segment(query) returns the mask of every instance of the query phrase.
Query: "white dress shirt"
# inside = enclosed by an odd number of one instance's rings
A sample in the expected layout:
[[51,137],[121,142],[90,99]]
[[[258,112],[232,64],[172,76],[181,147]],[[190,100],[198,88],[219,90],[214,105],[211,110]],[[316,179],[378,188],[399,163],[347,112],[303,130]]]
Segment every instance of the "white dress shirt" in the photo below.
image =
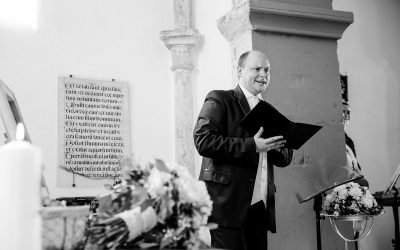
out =
[[[266,205],[267,191],[268,188],[267,183],[267,152],[261,152],[259,156],[259,161],[256,178],[253,193],[251,204],[252,205],[262,200],[263,200],[265,205]],[[241,85],[239,83],[239,85],[243,92],[247,100],[251,110],[252,109],[258,104],[258,102],[263,99],[262,98],[261,94],[255,96],[252,94],[246,89]]]

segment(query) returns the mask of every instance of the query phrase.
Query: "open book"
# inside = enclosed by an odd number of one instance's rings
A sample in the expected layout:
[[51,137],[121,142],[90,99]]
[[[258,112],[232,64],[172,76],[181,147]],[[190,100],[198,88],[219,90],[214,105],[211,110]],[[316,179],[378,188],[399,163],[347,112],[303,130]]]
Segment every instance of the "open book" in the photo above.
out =
[[285,146],[292,149],[298,149],[323,127],[322,126],[303,123],[292,122],[270,104],[264,101],[261,101],[241,120],[240,125],[251,133],[255,135],[262,126],[264,130],[262,137],[267,138],[275,136],[282,135],[286,141]]

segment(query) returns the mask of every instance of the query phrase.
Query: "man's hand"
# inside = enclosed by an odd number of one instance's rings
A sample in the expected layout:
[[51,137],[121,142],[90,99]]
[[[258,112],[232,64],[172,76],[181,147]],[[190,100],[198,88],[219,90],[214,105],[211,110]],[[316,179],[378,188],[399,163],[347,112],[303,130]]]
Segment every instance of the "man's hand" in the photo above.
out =
[[276,136],[268,138],[262,138],[261,136],[263,132],[263,128],[261,126],[259,130],[254,137],[255,142],[256,144],[256,148],[257,152],[266,152],[273,149],[280,151],[280,150],[284,145],[285,141],[286,142],[283,138],[283,136]]

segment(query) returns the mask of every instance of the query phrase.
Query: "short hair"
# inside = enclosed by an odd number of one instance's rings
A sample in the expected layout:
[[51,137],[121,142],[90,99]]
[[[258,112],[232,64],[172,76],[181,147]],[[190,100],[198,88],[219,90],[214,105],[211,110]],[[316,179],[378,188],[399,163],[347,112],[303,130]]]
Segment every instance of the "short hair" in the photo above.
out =
[[244,53],[239,57],[238,62],[238,68],[242,68],[243,67],[246,60],[251,51],[248,51]]

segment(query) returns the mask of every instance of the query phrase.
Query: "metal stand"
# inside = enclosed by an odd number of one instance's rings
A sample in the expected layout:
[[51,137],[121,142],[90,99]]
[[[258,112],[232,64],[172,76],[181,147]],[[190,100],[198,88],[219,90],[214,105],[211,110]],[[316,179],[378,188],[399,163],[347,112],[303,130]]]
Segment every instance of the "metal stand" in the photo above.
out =
[[394,201],[392,206],[393,210],[394,219],[395,227],[395,237],[394,242],[392,239],[392,243],[394,244],[394,249],[396,250],[400,250],[400,244],[399,225],[399,216],[398,207],[398,203],[397,199],[399,192],[395,186],[394,187],[393,185],[392,190],[394,197]]
[[[374,220],[374,216],[372,215],[346,215],[340,216],[330,215],[326,215],[326,217],[328,217],[333,229],[345,242],[345,249],[347,250],[350,242],[358,242],[368,236],[372,229],[373,224]],[[343,233],[341,233],[339,228],[336,223],[338,222],[336,221],[352,222],[352,224],[356,223],[360,223],[360,233],[358,237],[354,237],[354,239],[347,238]],[[359,243],[357,248],[358,250],[359,248]],[[362,225],[364,221],[364,225],[362,227]]]
[[322,198],[325,193],[326,192],[338,186],[345,184],[349,182],[355,181],[364,177],[365,176],[359,176],[352,179],[346,180],[342,182],[335,184],[320,191],[304,199],[303,200],[302,196],[298,193],[295,194],[300,204],[301,203],[306,202],[314,198],[314,202],[313,209],[315,212],[316,224],[317,244],[317,250],[321,250],[321,234],[320,221],[326,217],[322,216],[321,217],[322,207]]
[[322,195],[319,195],[314,198],[314,202],[313,209],[315,211],[316,225],[317,243],[317,250],[321,250],[321,235],[320,222],[323,217],[321,216],[322,208]]

